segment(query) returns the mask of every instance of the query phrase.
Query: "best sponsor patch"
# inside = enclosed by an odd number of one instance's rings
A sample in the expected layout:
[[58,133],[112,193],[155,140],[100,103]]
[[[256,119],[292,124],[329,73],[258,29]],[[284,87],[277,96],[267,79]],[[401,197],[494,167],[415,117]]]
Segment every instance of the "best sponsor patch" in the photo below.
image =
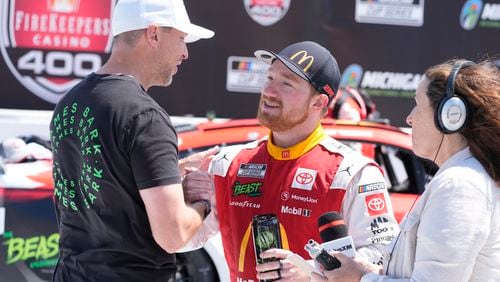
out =
[[232,188],[233,192],[233,197],[244,195],[246,195],[252,197],[257,197],[261,195],[262,193],[261,187],[263,183],[262,182],[240,183],[238,180],[233,186]]
[[260,178],[264,178],[266,170],[267,165],[265,164],[240,164],[237,174],[238,177],[243,177]]
[[363,185],[360,185],[358,188],[358,193],[360,194],[373,191],[382,190],[386,188],[385,183],[383,182],[374,182],[376,183],[371,183]]

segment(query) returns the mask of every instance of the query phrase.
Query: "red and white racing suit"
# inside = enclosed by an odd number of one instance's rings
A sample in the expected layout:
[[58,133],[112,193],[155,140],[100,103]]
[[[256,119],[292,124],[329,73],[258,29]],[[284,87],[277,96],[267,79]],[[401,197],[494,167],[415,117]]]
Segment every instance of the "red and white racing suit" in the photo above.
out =
[[218,219],[226,259],[230,270],[231,281],[256,281],[256,261],[251,233],[251,223],[253,215],[262,214],[276,214],[280,220],[283,248],[288,249],[306,259],[311,259],[303,247],[311,238],[320,243],[317,221],[319,216],[326,212],[336,211],[342,214],[358,253],[375,263],[379,263],[385,244],[389,243],[398,231],[397,223],[394,217],[390,200],[382,173],[376,163],[326,135],[320,125],[314,132],[304,141],[292,147],[285,149],[278,148],[266,139],[257,141],[244,145],[225,147],[213,160],[211,170],[214,174],[216,194],[216,214],[208,216],[200,236],[209,236],[208,225],[215,226],[210,222]]

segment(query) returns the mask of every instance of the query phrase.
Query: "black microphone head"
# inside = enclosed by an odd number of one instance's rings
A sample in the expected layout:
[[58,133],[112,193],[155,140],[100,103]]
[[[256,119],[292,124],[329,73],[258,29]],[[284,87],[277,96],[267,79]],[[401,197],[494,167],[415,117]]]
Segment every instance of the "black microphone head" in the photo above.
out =
[[348,236],[347,235],[347,228],[341,215],[337,212],[328,212],[321,215],[318,219],[318,225],[320,236],[323,242],[333,241],[334,240]]

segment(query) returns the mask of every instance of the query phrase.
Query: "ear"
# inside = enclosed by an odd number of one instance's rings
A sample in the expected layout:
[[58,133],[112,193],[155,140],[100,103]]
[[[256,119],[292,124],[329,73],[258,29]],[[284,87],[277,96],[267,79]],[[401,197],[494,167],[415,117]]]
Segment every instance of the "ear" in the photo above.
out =
[[146,30],[147,42],[152,45],[156,46],[158,43],[158,37],[160,30],[160,29],[157,24],[152,24],[148,26]]
[[324,94],[315,94],[311,102],[312,102],[312,108],[316,111],[320,111],[322,110],[327,106],[328,102],[328,97]]

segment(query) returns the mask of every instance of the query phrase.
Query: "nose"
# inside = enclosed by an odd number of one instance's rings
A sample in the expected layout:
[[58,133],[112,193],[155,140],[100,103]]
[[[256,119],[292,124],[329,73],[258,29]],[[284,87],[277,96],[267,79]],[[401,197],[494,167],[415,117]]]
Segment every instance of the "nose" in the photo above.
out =
[[272,81],[270,80],[268,80],[264,86],[262,90],[262,95],[268,97],[276,97],[278,93],[277,92],[274,86]]
[[182,53],[182,59],[185,60],[188,58],[188,52],[187,45],[188,44],[184,43],[184,49]]
[[406,122],[411,128],[413,121],[413,111],[415,110],[412,110],[408,116],[406,118]]

